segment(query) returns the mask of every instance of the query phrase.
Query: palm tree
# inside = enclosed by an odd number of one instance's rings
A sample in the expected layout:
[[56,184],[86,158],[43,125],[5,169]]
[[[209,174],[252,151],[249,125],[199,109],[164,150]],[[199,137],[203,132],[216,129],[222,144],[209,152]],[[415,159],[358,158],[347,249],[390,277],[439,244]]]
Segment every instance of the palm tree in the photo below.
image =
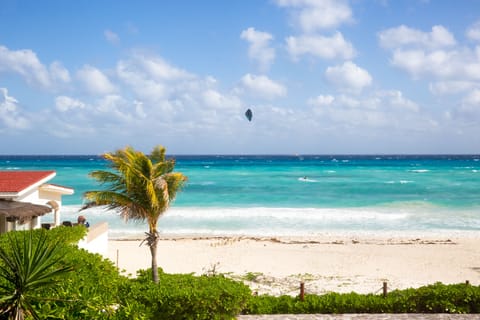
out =
[[150,249],[152,258],[152,279],[157,284],[159,280],[157,262],[157,248],[159,237],[157,226],[158,220],[167,209],[187,179],[182,173],[174,172],[175,160],[171,159],[167,160],[165,156],[165,148],[157,145],[149,156],[130,147],[118,151],[114,153],[107,153],[102,156],[110,162],[110,171],[92,171],[89,175],[105,186],[105,190],[93,191],[87,191],[84,195],[88,202],[83,208],[87,208],[92,206],[105,205],[110,209],[118,210],[123,218],[143,221],[147,221],[149,229],[145,240]]
[[0,277],[4,279],[0,284],[0,314],[5,315],[10,319],[20,320],[24,319],[25,314],[30,314],[34,319],[39,320],[40,318],[32,307],[32,302],[37,301],[44,299],[38,296],[38,292],[44,288],[56,285],[62,275],[73,270],[72,266],[57,266],[63,255],[59,253],[62,248],[60,240],[54,241],[47,239],[46,231],[42,231],[38,239],[33,239],[32,235],[33,231],[29,231],[28,236],[25,232],[7,233],[7,246],[0,246]]

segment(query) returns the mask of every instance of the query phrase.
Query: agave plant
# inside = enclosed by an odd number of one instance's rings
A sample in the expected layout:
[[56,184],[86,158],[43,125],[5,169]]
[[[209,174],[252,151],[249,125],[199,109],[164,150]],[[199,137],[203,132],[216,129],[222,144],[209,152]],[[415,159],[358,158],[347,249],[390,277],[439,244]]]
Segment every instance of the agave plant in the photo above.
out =
[[60,251],[62,247],[59,242],[47,238],[46,231],[41,231],[39,237],[34,239],[32,230],[28,232],[11,232],[6,235],[7,241],[5,246],[0,246],[0,276],[5,281],[0,281],[0,314],[8,317],[8,319],[23,320],[25,315],[29,315],[36,319],[40,319],[33,307],[34,302],[42,300],[38,293],[46,287],[53,286],[61,279],[61,276],[73,270],[73,267],[60,265],[61,256]]

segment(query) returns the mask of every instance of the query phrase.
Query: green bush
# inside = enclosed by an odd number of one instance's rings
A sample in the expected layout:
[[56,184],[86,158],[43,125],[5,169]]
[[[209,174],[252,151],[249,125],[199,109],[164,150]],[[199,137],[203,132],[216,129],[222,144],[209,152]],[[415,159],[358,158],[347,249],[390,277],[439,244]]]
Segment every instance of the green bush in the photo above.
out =
[[141,316],[151,319],[232,319],[241,312],[251,295],[250,289],[242,283],[231,280],[220,275],[214,276],[195,276],[191,274],[166,274],[159,269],[160,282],[156,284],[151,281],[150,271],[146,270],[140,271],[137,278],[131,280],[128,286],[123,288],[121,299],[122,307],[135,300],[145,311]]
[[[73,271],[53,288],[40,288],[36,295],[41,298],[35,300],[32,304],[35,310],[42,319],[110,319],[113,313],[112,307],[118,303],[118,294],[120,285],[129,280],[119,274],[117,268],[109,261],[97,254],[93,254],[77,247],[76,243],[83,238],[87,228],[81,227],[59,227],[47,231],[42,229],[34,230],[32,235],[34,239],[42,234],[46,235],[47,239],[54,240],[60,246],[59,251],[61,258],[59,264],[73,266]],[[29,232],[19,231],[10,233],[10,236],[21,238],[29,234]],[[8,249],[4,242],[9,240],[5,235],[0,235],[0,245]]]
[[369,294],[365,295],[353,293],[344,294],[332,293],[321,295],[306,295],[303,302],[297,297],[285,296],[275,297],[264,295],[251,298],[247,306],[243,311],[244,314],[294,314],[331,313],[335,314],[342,313],[480,313],[480,287],[464,284],[446,285],[438,283],[416,289],[399,290],[393,291],[386,296]]
[[[208,276],[195,276],[191,274],[166,274],[159,270],[160,278],[159,284],[152,283],[149,269],[140,271],[137,278],[131,279],[121,275],[111,261],[105,259],[100,255],[90,253],[76,246],[77,241],[85,235],[85,228],[81,227],[68,228],[60,227],[48,231],[36,230],[32,236],[36,237],[46,233],[52,239],[61,239],[61,264],[74,266],[74,270],[61,282],[53,288],[41,288],[37,295],[43,298],[33,302],[33,307],[42,319],[107,319],[111,320],[130,319],[146,320],[154,319],[232,319],[238,314],[289,314],[336,313],[480,313],[480,287],[466,284],[446,285],[438,283],[416,289],[396,290],[389,293],[385,299],[382,295],[349,293],[345,294],[331,293],[323,295],[306,295],[303,302],[297,297],[285,296],[275,297],[266,295],[252,296],[249,288],[245,285],[220,275]],[[0,246],[5,246],[6,237],[0,234]],[[13,236],[22,237],[27,233],[14,231]]]

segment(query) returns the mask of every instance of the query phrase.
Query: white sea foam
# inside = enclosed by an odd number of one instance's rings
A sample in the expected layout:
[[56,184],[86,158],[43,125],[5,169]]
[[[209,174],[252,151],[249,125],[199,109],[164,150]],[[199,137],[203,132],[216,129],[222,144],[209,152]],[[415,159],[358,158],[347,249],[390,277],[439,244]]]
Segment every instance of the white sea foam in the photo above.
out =
[[414,181],[410,180],[400,180],[398,181],[390,180],[384,183],[389,184],[397,184],[397,183],[401,184],[405,184],[414,183]]
[[[480,230],[480,218],[476,210],[462,211],[456,210],[454,214],[450,211],[420,202],[405,202],[386,207],[350,208],[271,208],[263,207],[241,208],[228,208],[172,207],[160,219],[159,226],[160,232],[170,234],[242,235],[251,235],[260,236],[275,235],[308,236],[317,234],[349,232],[376,234],[380,232],[402,233],[415,231],[424,233],[433,231],[447,233],[462,230]],[[120,218],[118,213],[100,207],[86,210],[82,212],[90,223],[108,221],[110,237],[118,237],[130,235],[143,235],[147,228],[146,224],[131,221],[127,223]],[[76,221],[80,206],[63,206],[62,211],[62,220]]]
[[427,169],[416,169],[414,170],[409,170],[409,172],[420,173],[425,173],[431,171]]

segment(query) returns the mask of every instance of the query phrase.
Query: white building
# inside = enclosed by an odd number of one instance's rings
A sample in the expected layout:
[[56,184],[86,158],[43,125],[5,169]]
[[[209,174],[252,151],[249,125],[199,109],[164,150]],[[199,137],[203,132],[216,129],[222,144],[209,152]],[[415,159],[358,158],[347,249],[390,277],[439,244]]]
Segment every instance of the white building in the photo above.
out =
[[[0,171],[0,200],[5,201],[5,200],[46,206],[52,209],[47,214],[53,214],[53,221],[52,226],[57,226],[61,224],[60,211],[62,204],[62,196],[74,194],[74,190],[70,188],[47,183],[56,176],[56,171]],[[6,209],[0,212],[0,233],[7,232],[13,230],[24,230],[40,228],[42,225],[42,214],[32,214],[28,215],[9,212]]]

